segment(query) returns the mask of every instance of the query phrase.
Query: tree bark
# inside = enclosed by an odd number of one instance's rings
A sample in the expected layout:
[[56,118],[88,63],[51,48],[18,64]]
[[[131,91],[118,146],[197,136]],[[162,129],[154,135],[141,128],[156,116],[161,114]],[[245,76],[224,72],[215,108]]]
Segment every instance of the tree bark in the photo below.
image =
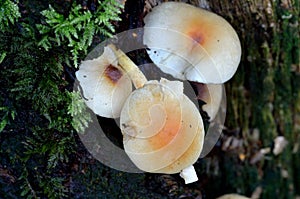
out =
[[[242,47],[242,58],[237,72],[231,80],[225,83],[227,99],[227,113],[225,127],[222,138],[209,157],[200,160],[197,166],[202,174],[199,187],[208,198],[214,198],[224,193],[235,192],[250,196],[264,198],[294,198],[300,195],[300,157],[299,153],[300,139],[300,97],[299,32],[299,0],[249,0],[245,1],[235,0],[180,0],[187,3],[210,10],[225,18],[234,28],[238,33]],[[273,155],[274,139],[279,136],[283,136],[288,142],[282,153]],[[223,145],[230,143],[228,139],[241,141],[241,145],[229,147]],[[146,0],[146,6],[155,6],[163,1]]]
[[[233,136],[243,140],[243,145],[235,151],[226,151],[225,155],[231,154],[231,157],[221,158],[220,162],[221,174],[225,180],[230,176],[234,176],[236,180],[228,180],[224,182],[226,187],[230,190],[244,193],[250,196],[257,186],[263,189],[261,198],[293,198],[300,195],[300,174],[299,170],[300,164],[299,146],[300,120],[300,93],[299,89],[300,83],[299,48],[299,1],[287,0],[251,0],[247,1],[231,0],[212,0],[206,2],[212,11],[222,16],[230,22],[237,32],[241,41],[243,54],[239,68],[233,79],[226,83],[227,98],[228,106],[226,126],[230,131],[224,131],[225,136],[229,132],[235,132]],[[271,153],[265,155],[258,161],[251,164],[251,159],[263,148],[274,148],[274,139],[278,136],[284,136],[288,144],[282,153],[276,156]],[[254,137],[258,134],[259,138]]]

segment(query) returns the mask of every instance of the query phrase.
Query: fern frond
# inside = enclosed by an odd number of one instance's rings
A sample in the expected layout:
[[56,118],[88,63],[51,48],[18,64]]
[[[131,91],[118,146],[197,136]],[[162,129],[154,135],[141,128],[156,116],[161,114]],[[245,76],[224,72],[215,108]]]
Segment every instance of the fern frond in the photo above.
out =
[[79,58],[81,52],[86,53],[88,48],[92,43],[93,38],[95,34],[99,33],[104,35],[108,37],[111,37],[115,30],[111,22],[112,20],[117,21],[121,19],[118,16],[118,15],[122,6],[116,1],[107,0],[102,2],[99,1],[99,5],[95,13],[92,14],[89,10],[82,9],[81,5],[73,5],[71,11],[66,17],[59,13],[50,5],[47,10],[42,11],[42,15],[46,18],[45,19],[46,24],[39,24],[36,26],[43,38],[38,42],[38,45],[46,50],[50,50],[54,45],[61,46],[66,46],[70,48],[71,58],[75,67],[77,67]]
[[68,114],[70,114],[72,118],[72,122],[71,123],[73,127],[77,132],[82,133],[87,128],[90,121],[91,121],[91,117],[90,112],[87,111],[87,109],[86,105],[79,92],[71,92],[68,94],[72,100],[68,107]]

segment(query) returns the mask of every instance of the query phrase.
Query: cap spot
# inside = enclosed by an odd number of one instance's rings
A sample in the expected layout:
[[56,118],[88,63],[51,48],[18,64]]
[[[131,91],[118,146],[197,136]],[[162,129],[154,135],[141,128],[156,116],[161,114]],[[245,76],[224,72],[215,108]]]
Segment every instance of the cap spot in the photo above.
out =
[[205,40],[203,34],[198,31],[192,31],[187,34],[197,43],[203,45]]
[[113,83],[117,83],[120,78],[121,78],[123,74],[122,75],[122,71],[119,70],[119,69],[112,65],[109,65],[105,70],[105,76]]

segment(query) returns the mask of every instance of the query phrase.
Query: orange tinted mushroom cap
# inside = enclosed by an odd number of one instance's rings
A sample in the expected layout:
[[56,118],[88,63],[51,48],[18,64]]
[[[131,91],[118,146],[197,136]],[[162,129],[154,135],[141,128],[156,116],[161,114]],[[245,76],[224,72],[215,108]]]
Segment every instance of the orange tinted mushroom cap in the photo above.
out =
[[142,170],[147,172],[162,173],[177,173],[196,162],[200,155],[202,149],[204,136],[204,130],[201,117],[196,107],[183,93],[183,83],[176,81],[170,81],[163,79],[159,82],[155,81],[149,81],[141,88],[134,91],[126,101],[122,110],[120,119],[123,136],[123,142],[125,151],[136,166]]
[[145,24],[143,42],[148,48],[147,52],[154,63],[164,72],[170,74],[179,79],[205,83],[211,83],[218,84],[223,83],[231,78],[236,71],[241,58],[241,48],[239,39],[235,31],[227,21],[221,17],[211,12],[184,3],[174,2],[167,2],[161,4],[153,9],[144,19]]

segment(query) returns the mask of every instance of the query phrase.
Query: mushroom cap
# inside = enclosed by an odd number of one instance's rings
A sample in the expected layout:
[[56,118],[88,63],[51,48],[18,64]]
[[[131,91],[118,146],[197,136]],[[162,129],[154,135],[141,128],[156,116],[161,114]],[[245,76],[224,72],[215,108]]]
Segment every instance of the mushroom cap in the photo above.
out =
[[144,19],[145,24],[143,42],[148,48],[147,52],[154,63],[164,72],[170,74],[179,79],[205,83],[211,83],[218,84],[223,83],[231,78],[236,71],[241,58],[241,48],[239,39],[235,31],[229,23],[221,17],[211,12],[184,3],[174,2],[165,2],[153,8],[152,12],[148,13]]
[[156,81],[149,81],[143,87],[132,92],[126,101],[122,110],[120,120],[123,137],[123,142],[125,151],[129,157],[138,168],[146,172],[167,173],[178,173],[183,169],[193,164],[199,157],[202,149],[204,136],[204,130],[201,117],[196,107],[183,93],[183,83],[176,81],[169,81],[163,78],[160,82]]
[[210,118],[209,121],[211,121],[215,118],[217,114],[221,104],[222,98],[223,93],[222,84],[207,84],[197,83],[194,85],[196,85],[198,93],[197,98],[201,100],[206,103],[202,106],[202,109],[207,113]]
[[92,60],[82,61],[80,68],[76,73],[76,76],[79,81],[83,91],[83,95],[86,100],[85,101],[88,107],[95,113],[103,117],[116,118],[120,116],[121,110],[125,101],[131,92],[132,90],[132,86],[130,78],[127,75],[118,65],[118,61],[113,51],[108,47],[104,47],[104,51],[102,55],[97,58]]
[[218,199],[250,199],[250,198],[236,194],[226,194],[224,195],[217,198]]

